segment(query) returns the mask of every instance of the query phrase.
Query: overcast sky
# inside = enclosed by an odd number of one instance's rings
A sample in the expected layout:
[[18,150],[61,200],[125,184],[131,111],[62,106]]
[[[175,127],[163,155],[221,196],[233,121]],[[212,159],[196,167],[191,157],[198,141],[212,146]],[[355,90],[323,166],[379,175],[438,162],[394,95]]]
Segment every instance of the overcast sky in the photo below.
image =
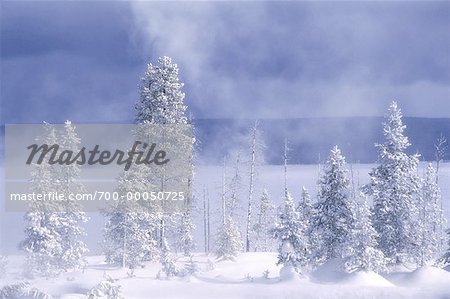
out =
[[159,3],[137,2],[62,2],[1,2],[1,79],[2,123],[60,122],[68,118],[76,122],[129,122],[133,120],[133,105],[138,100],[137,86],[148,62],[155,62],[158,56],[169,55],[178,63],[190,111],[198,118],[272,118],[383,115],[390,101],[397,100],[407,116],[450,117],[450,2],[270,2],[219,2]]

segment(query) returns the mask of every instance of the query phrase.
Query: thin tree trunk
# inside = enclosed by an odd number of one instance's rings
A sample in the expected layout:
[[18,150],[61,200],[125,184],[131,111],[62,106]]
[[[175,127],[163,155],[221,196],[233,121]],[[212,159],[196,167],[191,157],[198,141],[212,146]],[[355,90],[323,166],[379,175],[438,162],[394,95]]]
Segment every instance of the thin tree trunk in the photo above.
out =
[[[122,262],[122,268],[126,268],[126,256],[127,240],[127,229],[125,225],[124,230],[124,241],[123,245]],[[126,221],[125,221],[126,225],[128,221]],[[125,215],[126,219],[127,220],[127,216],[126,217]]]
[[204,184],[203,186],[203,217],[204,235],[204,249],[205,253],[208,253],[208,249],[207,242],[208,244],[207,235],[207,217],[206,198],[206,189]]
[[225,177],[226,175],[226,165],[225,158],[224,158],[223,162],[223,166],[222,183],[222,194],[221,198],[222,210],[222,223],[225,224],[226,220],[226,204],[225,193],[226,185],[225,187],[226,181]]
[[253,130],[252,139],[251,157],[250,174],[249,192],[248,201],[247,217],[246,230],[246,252],[250,252],[250,229],[252,214],[252,201],[254,185],[254,174],[255,162],[256,140],[257,122],[255,122]]
[[283,158],[284,162],[284,188],[285,196],[287,197],[288,188],[287,187],[287,151],[288,153],[287,139],[285,139],[284,148],[284,154]]
[[206,192],[207,204],[207,252],[209,255],[210,251],[210,231],[210,203],[209,192],[207,188]]

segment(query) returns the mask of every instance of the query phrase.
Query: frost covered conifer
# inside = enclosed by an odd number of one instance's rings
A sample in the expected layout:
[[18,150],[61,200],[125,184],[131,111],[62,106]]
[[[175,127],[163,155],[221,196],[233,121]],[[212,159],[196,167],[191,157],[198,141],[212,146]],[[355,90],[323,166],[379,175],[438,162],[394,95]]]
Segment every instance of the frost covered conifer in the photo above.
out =
[[3,286],[0,290],[0,298],[11,299],[9,298],[19,299],[23,299],[27,298],[34,299],[52,299],[52,296],[36,288],[30,286],[30,283],[26,282],[22,282]]
[[117,279],[114,279],[108,275],[105,275],[105,276],[104,280],[90,290],[86,296],[87,299],[122,299],[126,298],[122,295],[121,289],[121,286],[117,284]]
[[377,238],[377,234],[371,223],[371,216],[365,195],[360,193],[359,197],[356,197],[352,208],[354,216],[354,224],[344,244],[343,256],[344,266],[346,271],[351,272],[360,270],[378,272],[385,270],[386,261],[383,253],[378,249]]
[[304,233],[306,228],[305,223],[301,221],[300,216],[294,205],[293,199],[289,192],[286,191],[283,209],[279,215],[275,228],[273,230],[273,236],[279,241],[278,254],[278,260],[277,264],[287,268],[294,268],[298,271],[301,271],[308,263],[309,249],[307,239]]
[[[27,252],[27,266],[31,272],[36,272],[44,274],[51,274],[57,266],[57,257],[60,251],[60,241],[55,229],[57,222],[50,211],[53,211],[52,207],[49,202],[33,202],[29,203],[29,209],[25,214],[24,218],[26,223],[25,231],[25,239],[20,243],[20,247]],[[37,193],[45,193],[54,191],[57,185],[53,174],[50,169],[50,164],[45,163],[32,165],[30,186],[30,190]],[[53,125],[45,124],[45,134],[37,140],[47,144],[56,144],[56,131]]]
[[438,260],[444,265],[450,265],[450,229],[448,229],[447,232],[447,249],[443,256]]
[[239,229],[231,216],[227,215],[224,220],[218,234],[216,244],[216,257],[226,260],[234,260],[237,255],[242,251],[243,245],[242,239],[240,234]]
[[192,233],[195,227],[193,221],[192,222],[191,210],[189,207],[187,210],[181,213],[181,219],[179,227],[178,225],[177,239],[177,243],[179,248],[185,256],[190,256],[195,247],[195,244]]
[[[53,276],[58,274],[64,270],[64,265],[61,265],[61,257],[63,253],[63,241],[60,232],[60,228],[64,222],[64,218],[60,217],[61,206],[51,201],[31,201],[24,217],[26,224],[25,231],[25,239],[20,243],[20,247],[27,252],[27,274],[31,276],[34,274],[39,274],[47,276]],[[59,187],[58,172],[44,160],[42,164],[33,164],[31,172],[30,191],[32,192],[44,194],[57,191]],[[57,135],[55,127],[49,124],[44,124],[44,135],[37,139],[42,143],[52,145],[57,144]]]
[[[159,253],[158,244],[156,240],[156,236],[160,217],[158,212],[146,206],[142,206],[138,203],[134,201],[119,201],[104,212],[107,220],[104,229],[104,236],[103,247],[106,261],[111,264],[118,264],[128,268],[133,269],[141,265],[144,260],[155,260]],[[118,193],[125,196],[129,192],[144,192],[149,187],[145,177],[145,172],[136,166],[121,175],[118,181]]]
[[[86,244],[81,239],[86,235],[83,226],[88,220],[86,214],[82,211],[82,207],[75,201],[68,200],[63,203],[62,211],[59,214],[62,220],[58,227],[58,232],[61,238],[62,253],[60,259],[61,267],[65,269],[76,269],[85,267],[87,263],[85,255],[88,251]],[[58,167],[58,173],[59,191],[68,198],[70,194],[82,193],[85,189],[83,185],[79,182],[80,166],[76,163],[69,164]],[[60,139],[60,144],[63,150],[69,150],[73,152],[79,152],[80,141],[75,128],[70,121],[66,121]]]
[[437,174],[431,163],[429,163],[426,170],[422,188],[422,196],[420,197],[419,214],[420,219],[419,223],[421,231],[420,254],[420,261],[422,265],[442,254],[445,238],[445,234],[444,229],[446,221],[441,206],[441,202],[442,200],[439,187],[438,187],[436,178]]
[[308,224],[309,226],[309,223],[312,219],[314,216],[314,208],[312,204],[310,195],[307,189],[306,189],[303,185],[301,194],[301,198],[297,207],[297,211],[300,213],[300,217],[305,220]]
[[420,227],[416,222],[418,215],[417,205],[420,194],[420,181],[417,173],[418,161],[418,155],[409,156],[405,151],[410,145],[408,139],[404,134],[405,126],[402,121],[402,113],[394,101],[390,106],[389,113],[383,126],[385,142],[377,145],[379,157],[379,165],[370,172],[370,183],[364,187],[368,195],[372,196],[374,204],[373,213],[373,225],[378,234],[378,245],[388,259],[393,263],[412,262],[417,262],[420,236]]
[[25,219],[27,225],[25,229],[26,238],[21,242],[20,247],[27,252],[27,261],[26,265],[27,271],[27,275],[33,276],[35,274],[40,274],[46,276],[54,276],[59,274],[62,270],[59,263],[59,257],[62,251],[62,246],[61,239],[57,231],[59,227],[60,219],[57,213],[47,212],[42,212],[36,209],[26,212]]
[[[146,71],[140,85],[140,98],[135,107],[136,111],[136,122],[141,125],[140,132],[136,133],[136,137],[146,140],[148,135],[148,129],[147,125],[171,125],[162,127],[163,136],[167,136],[171,139],[175,138],[177,141],[175,146],[171,146],[170,142],[163,138],[161,141],[164,145],[166,149],[170,147],[170,151],[175,155],[184,155],[191,150],[190,146],[194,143],[195,139],[187,133],[183,126],[178,126],[188,124],[188,120],[186,116],[186,111],[187,107],[184,103],[185,94],[181,90],[183,86],[179,79],[179,70],[177,64],[175,64],[169,56],[159,57],[157,65],[148,64]],[[169,184],[176,184],[184,186],[186,181],[190,181],[188,174],[184,173],[180,174],[172,168],[172,174],[164,167],[152,169],[153,182],[159,192],[171,191]],[[162,203],[162,210],[159,214],[160,218],[159,233],[157,238],[161,248],[168,228],[168,223],[174,222],[173,214],[167,214],[164,210],[164,203]],[[189,148],[182,148],[181,144],[189,146]],[[153,131],[156,127],[150,127]]]
[[162,267],[161,271],[165,274],[166,278],[170,278],[178,275],[179,274],[179,270],[172,255],[166,238],[163,238],[162,243],[160,259],[160,264],[161,262]]
[[[166,235],[167,223],[172,222],[171,215],[166,215],[162,206],[153,202],[147,204],[134,204],[126,202],[113,206],[105,212],[107,220],[104,232],[104,248],[107,261],[111,263],[120,263],[124,267],[134,268],[139,265],[145,260],[153,260],[168,250]],[[178,79],[178,66],[168,57],[164,56],[158,59],[157,65],[149,64],[143,77],[139,89],[140,97],[138,102],[135,106],[136,114],[135,120],[139,125],[134,133],[136,140],[146,140],[153,136],[151,131],[156,128],[150,125],[187,124],[187,119],[185,115],[186,107],[183,102],[185,96],[181,89],[183,85]],[[165,185],[170,175],[163,169],[150,169],[143,165],[135,165],[121,175],[118,182],[118,191],[125,195],[129,192],[136,192],[141,194],[152,191],[166,191]]]
[[351,209],[350,187],[347,169],[345,159],[339,148],[336,145],[331,151],[328,159],[325,163],[322,176],[319,181],[319,188],[318,201],[316,205],[317,214],[313,218],[313,226],[314,234],[320,238],[318,246],[313,254],[314,258],[318,263],[327,261],[334,258],[340,258],[342,254],[342,247],[348,236],[348,232],[351,230],[353,223],[353,217]]
[[107,213],[108,220],[105,227],[103,249],[107,263],[121,265],[125,268],[134,269],[142,265],[142,262],[146,260],[154,260],[159,253],[157,243],[152,237],[151,220],[149,213],[132,211],[123,209]]
[[254,225],[253,229],[255,233],[255,251],[259,251],[263,252],[270,251],[272,247],[272,235],[271,231],[275,218],[275,206],[272,202],[271,198],[267,190],[265,188],[260,199],[259,209],[257,216],[257,221]]
[[144,76],[141,80],[140,91],[140,100],[136,106],[136,123],[142,123],[147,122],[153,124],[174,124],[187,123],[187,119],[185,112],[187,108],[184,104],[185,95],[181,90],[184,84],[180,82],[178,76],[179,70],[177,64],[175,64],[169,56],[159,57],[157,65],[148,64],[147,69]]
[[315,259],[319,258],[313,254],[315,254],[314,248],[318,248],[319,244],[319,236],[313,228],[313,220],[316,215],[316,211],[314,205],[312,204],[310,195],[307,189],[303,186],[299,203],[296,208],[300,216],[301,221],[305,224],[305,236],[309,245],[310,251],[309,261],[308,266],[311,268],[318,266],[319,262]]

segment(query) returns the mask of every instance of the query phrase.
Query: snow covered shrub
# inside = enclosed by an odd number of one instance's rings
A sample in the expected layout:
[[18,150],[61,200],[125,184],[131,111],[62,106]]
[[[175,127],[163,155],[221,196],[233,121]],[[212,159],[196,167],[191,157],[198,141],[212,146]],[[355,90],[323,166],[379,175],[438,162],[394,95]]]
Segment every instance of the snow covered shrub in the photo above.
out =
[[185,264],[184,269],[185,273],[188,275],[192,275],[196,274],[199,270],[198,264],[193,260],[192,256],[191,255],[189,262]]
[[254,282],[254,277],[252,276],[248,273],[245,275],[245,279],[250,282]]
[[227,216],[220,230],[218,235],[217,242],[216,257],[226,260],[234,260],[242,249],[243,244],[239,230],[232,217],[231,216]]
[[132,278],[135,277],[134,270],[135,269],[129,269],[126,273],[128,278]]
[[448,248],[446,252],[439,261],[439,262],[445,266],[448,265],[450,265],[450,229],[447,230],[448,238],[447,237],[448,244]]
[[181,220],[177,228],[177,248],[186,256],[190,256],[195,247],[194,239],[192,233],[195,228],[192,218],[191,212],[188,208],[188,211],[181,213]]
[[214,262],[209,259],[207,261],[207,271],[211,271],[215,269],[215,265]]
[[306,238],[304,234],[305,230],[305,224],[300,220],[299,214],[295,208],[293,199],[289,193],[286,191],[284,208],[279,217],[278,222],[273,230],[274,237],[278,239],[279,243],[278,254],[278,265],[283,265],[283,267],[291,267],[297,270],[301,270],[306,265],[308,261],[309,247]]
[[14,284],[7,285],[0,289],[0,298],[5,299],[52,299],[53,297],[38,289],[30,286],[28,282],[22,282]]
[[100,283],[90,290],[86,296],[87,299],[123,299],[126,297],[123,297],[120,290],[121,286],[116,284],[117,279],[114,279],[108,275],[105,275],[105,279],[102,281]]

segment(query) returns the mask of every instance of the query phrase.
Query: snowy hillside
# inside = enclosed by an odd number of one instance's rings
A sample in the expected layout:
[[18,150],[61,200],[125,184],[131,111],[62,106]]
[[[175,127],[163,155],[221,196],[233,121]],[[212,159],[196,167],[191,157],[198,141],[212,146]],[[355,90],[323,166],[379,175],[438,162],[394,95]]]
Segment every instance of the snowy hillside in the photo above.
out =
[[[374,273],[361,273],[347,274],[336,272],[332,278],[329,277],[330,269],[319,269],[309,278],[280,281],[279,274],[279,267],[275,265],[276,253],[244,253],[238,257],[236,261],[216,261],[214,257],[196,253],[193,259],[198,268],[198,272],[184,277],[168,280],[156,278],[161,265],[154,263],[147,263],[144,268],[134,270],[134,277],[129,277],[126,270],[106,265],[101,257],[96,256],[88,258],[89,264],[84,273],[78,272],[66,273],[58,278],[32,280],[31,285],[57,298],[66,299],[85,298],[85,294],[101,281],[106,274],[116,279],[125,299],[172,298],[195,298],[246,299],[253,298],[266,299],[281,298],[285,299],[306,298],[336,299],[355,298],[391,299],[406,298],[449,298],[450,272],[430,267],[426,267],[413,271],[406,269],[398,272],[378,275]],[[1,279],[0,286],[21,280],[23,257],[11,256],[7,277]],[[188,262],[188,258],[179,257],[177,263],[181,268]]]
[[[212,293],[217,298],[384,298],[445,298],[450,296],[450,272],[432,267],[425,267],[415,270],[404,268],[380,274],[361,272],[349,274],[342,272],[337,265],[328,263],[304,278],[285,281],[280,281],[280,266],[276,266],[277,253],[243,253],[237,257],[236,261],[217,261],[214,254],[195,253],[193,259],[197,271],[192,275],[169,279],[157,278],[161,265],[155,262],[146,262],[144,268],[136,269],[131,278],[129,270],[107,265],[102,256],[95,256],[100,250],[99,245],[103,220],[98,213],[90,213],[91,219],[87,225],[87,244],[92,253],[88,258],[88,266],[84,272],[68,272],[57,278],[38,278],[30,280],[30,288],[34,287],[57,298],[84,298],[85,294],[104,279],[105,273],[115,279],[115,284],[120,285],[125,298],[135,299],[140,298],[210,298]],[[17,249],[17,245],[23,237],[23,215],[19,213],[7,213],[2,215],[2,245],[8,255],[7,273],[1,278],[0,286],[21,282],[24,269],[24,257]],[[303,185],[311,191],[311,197],[315,199],[318,165],[289,165],[288,187],[292,190],[294,199],[298,200]],[[196,169],[196,181],[208,186],[212,204],[212,210],[218,210],[222,169],[218,166],[201,166]],[[264,166],[258,175],[258,192],[262,185],[267,188],[278,205],[282,203],[282,166]],[[450,163],[444,163],[441,169],[441,181],[444,208],[447,219],[450,219],[450,190],[448,182],[450,178]],[[368,181],[368,172],[374,165],[358,164],[353,166],[353,171],[362,185]],[[196,221],[195,238],[197,242],[197,251],[202,251],[202,221]],[[188,258],[177,255],[176,263],[180,269],[190,263]],[[198,191],[202,186],[195,185],[194,189]],[[201,214],[199,206],[196,213]],[[425,164],[421,164],[421,171]]]

